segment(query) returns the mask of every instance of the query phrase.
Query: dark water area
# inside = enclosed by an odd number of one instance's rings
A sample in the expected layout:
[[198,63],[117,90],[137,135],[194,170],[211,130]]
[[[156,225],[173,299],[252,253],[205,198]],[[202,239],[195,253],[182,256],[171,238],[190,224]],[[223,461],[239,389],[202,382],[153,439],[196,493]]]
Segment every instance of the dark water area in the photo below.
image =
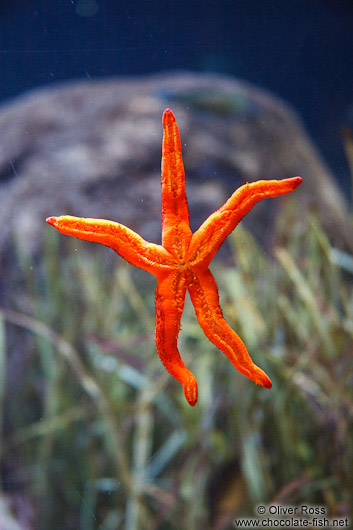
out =
[[352,60],[353,54],[353,1],[321,0],[253,1],[237,0],[161,2],[152,1],[82,0],[66,0],[10,1],[0,3],[0,101],[20,94],[31,88],[69,79],[135,75],[177,69],[226,73],[252,82],[273,92],[288,101],[300,114],[315,142],[345,189],[349,190],[349,171],[342,144],[341,129],[344,124],[353,122]]

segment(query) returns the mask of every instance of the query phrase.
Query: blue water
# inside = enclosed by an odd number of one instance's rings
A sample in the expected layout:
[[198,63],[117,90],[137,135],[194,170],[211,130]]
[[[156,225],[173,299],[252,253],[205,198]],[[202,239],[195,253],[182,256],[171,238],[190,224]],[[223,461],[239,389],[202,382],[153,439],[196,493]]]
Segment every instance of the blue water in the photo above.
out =
[[343,150],[340,129],[349,119],[349,106],[353,104],[353,77],[352,68],[353,46],[353,2],[337,0],[256,0],[182,1],[54,0],[9,0],[0,4],[0,101],[23,92],[30,88],[64,79],[139,74],[172,69],[188,69],[196,71],[215,71],[225,73],[251,81],[276,93],[292,104],[300,114],[318,146],[343,186],[347,187],[349,174]]

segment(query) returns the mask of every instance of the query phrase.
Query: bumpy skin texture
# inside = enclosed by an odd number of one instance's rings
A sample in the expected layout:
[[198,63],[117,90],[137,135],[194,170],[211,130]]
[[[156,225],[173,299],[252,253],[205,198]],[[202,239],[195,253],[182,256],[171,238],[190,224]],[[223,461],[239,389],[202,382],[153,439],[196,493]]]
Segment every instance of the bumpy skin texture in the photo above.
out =
[[225,354],[236,369],[256,383],[270,389],[272,385],[267,375],[253,363],[241,339],[229,326],[223,317],[219,302],[218,288],[208,266],[225,239],[254,205],[262,199],[286,194],[296,189],[302,182],[300,176],[281,180],[264,180],[246,184],[235,191],[222,207],[209,217],[193,235],[189,223],[189,215],[185,187],[185,178],[179,132],[173,112],[168,109],[163,114],[162,191],[162,245],[150,243],[128,228],[118,223],[104,220],[66,216],[48,218],[47,222],[64,234],[99,243],[110,247],[131,264],[150,272],[157,278],[155,339],[159,357],[170,374],[182,384],[186,399],[192,407],[197,403],[198,391],[196,378],[182,361],[177,344],[186,292],[188,290],[195,309],[198,321],[206,336]]

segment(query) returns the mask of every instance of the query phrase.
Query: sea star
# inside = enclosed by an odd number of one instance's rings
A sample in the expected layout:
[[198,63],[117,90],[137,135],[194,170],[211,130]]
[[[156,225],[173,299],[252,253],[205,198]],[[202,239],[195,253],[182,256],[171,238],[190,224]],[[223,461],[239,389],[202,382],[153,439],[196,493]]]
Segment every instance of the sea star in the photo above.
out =
[[196,232],[191,233],[185,186],[185,179],[179,130],[172,110],[166,109],[163,116],[163,139],[161,180],[162,192],[162,245],[147,242],[138,234],[121,224],[106,220],[68,216],[50,217],[45,220],[64,234],[99,243],[110,247],[128,262],[153,274],[157,278],[155,340],[160,359],[170,374],[182,384],[186,399],[192,407],[197,403],[198,389],[196,378],[183,362],[177,347],[177,342],[186,293],[188,289],[200,325],[208,339],[224,352],[236,369],[255,382],[269,389],[273,385],[267,375],[253,363],[241,339],[229,326],[222,315],[216,282],[208,267],[214,256],[229,234],[256,203],[265,198],[278,196],[295,190],[303,180],[299,176],[280,180],[262,180],[241,186],[219,209],[209,216]]

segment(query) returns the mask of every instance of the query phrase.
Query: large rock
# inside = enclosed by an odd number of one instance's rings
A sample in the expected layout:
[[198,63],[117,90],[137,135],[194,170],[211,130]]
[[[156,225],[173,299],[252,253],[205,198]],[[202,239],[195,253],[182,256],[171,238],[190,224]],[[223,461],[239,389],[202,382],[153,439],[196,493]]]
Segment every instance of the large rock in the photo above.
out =
[[[249,84],[223,76],[188,73],[170,73],[138,78],[113,79],[101,81],[77,81],[35,90],[1,106],[0,114],[0,251],[5,249],[10,239],[15,236],[28,250],[38,251],[47,215],[65,214],[112,219],[124,223],[150,240],[160,242],[160,166],[162,131],[161,119],[163,110],[170,106],[175,113],[181,132],[192,226],[193,230],[242,183],[262,178],[270,179],[301,175],[305,183],[295,192],[299,215],[303,215],[309,204],[316,206],[331,234],[339,243],[352,241],[346,222],[346,203],[336,186],[333,177],[308,138],[296,114],[282,101]],[[271,226],[271,214],[276,211],[282,199],[259,203],[246,220],[262,239]]]

